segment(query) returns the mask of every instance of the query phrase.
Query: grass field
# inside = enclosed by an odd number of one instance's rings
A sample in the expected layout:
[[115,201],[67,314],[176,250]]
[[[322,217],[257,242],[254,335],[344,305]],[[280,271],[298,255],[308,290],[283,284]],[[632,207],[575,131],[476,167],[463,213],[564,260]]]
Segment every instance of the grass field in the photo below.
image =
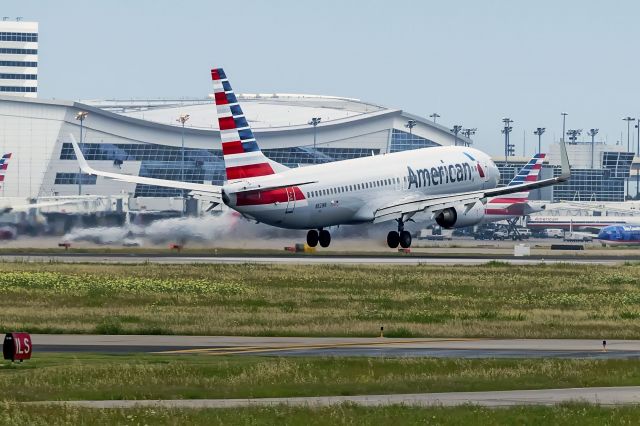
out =
[[372,266],[166,265],[144,264],[137,265],[0,263],[0,330],[20,330],[55,333],[241,335],[356,336],[375,336],[384,325],[387,337],[426,336],[548,338],[640,338],[640,266],[560,265],[512,266],[496,263],[483,266]]
[[502,359],[344,358],[213,357],[202,355],[184,356],[152,355],[82,355],[36,354],[35,359],[23,364],[0,364],[0,401],[95,400],[130,399],[248,398],[411,393],[531,389],[637,385],[640,381],[640,362],[633,360]]
[[292,408],[283,406],[259,408],[208,410],[198,409],[117,409],[109,410],[81,409],[69,407],[42,407],[32,406],[27,409],[13,404],[0,405],[0,423],[14,426],[25,425],[33,426],[46,425],[89,424],[181,425],[190,424],[215,425],[300,425],[310,426],[321,425],[457,425],[479,424],[484,425],[574,425],[578,426],[625,425],[635,425],[640,423],[640,407],[617,407],[613,408],[574,404],[569,404],[553,407],[521,407],[492,409],[470,406],[447,408],[442,407],[426,408],[395,406],[376,408],[366,408],[348,405],[317,409],[309,408]]

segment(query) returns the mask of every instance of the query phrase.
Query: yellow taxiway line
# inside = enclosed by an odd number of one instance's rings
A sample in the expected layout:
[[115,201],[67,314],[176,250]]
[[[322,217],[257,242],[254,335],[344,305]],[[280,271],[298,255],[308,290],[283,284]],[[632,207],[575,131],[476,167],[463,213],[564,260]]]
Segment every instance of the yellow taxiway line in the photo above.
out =
[[195,354],[218,355],[248,354],[270,352],[277,352],[295,350],[336,348],[347,347],[369,347],[399,345],[407,345],[419,343],[435,343],[452,342],[475,341],[486,340],[481,338],[460,338],[456,339],[439,339],[417,340],[383,340],[372,342],[360,342],[317,344],[305,344],[278,346],[237,346],[175,350],[168,351],[154,352],[156,354]]

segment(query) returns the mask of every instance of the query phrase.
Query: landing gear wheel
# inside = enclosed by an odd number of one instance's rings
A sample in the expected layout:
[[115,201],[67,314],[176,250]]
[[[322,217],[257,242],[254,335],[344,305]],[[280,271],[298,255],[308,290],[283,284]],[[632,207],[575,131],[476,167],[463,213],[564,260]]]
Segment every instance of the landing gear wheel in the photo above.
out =
[[412,239],[411,234],[407,231],[401,231],[399,235],[399,243],[402,248],[409,248],[411,245]]
[[398,232],[394,231],[390,231],[387,236],[387,243],[389,247],[393,249],[397,248],[400,242],[400,237]]
[[319,242],[321,246],[321,247],[325,247],[325,248],[329,246],[331,241],[331,236],[329,231],[325,230],[321,230],[319,234]]
[[318,243],[319,239],[318,231],[314,230],[309,230],[307,234],[306,240],[309,247],[316,247]]

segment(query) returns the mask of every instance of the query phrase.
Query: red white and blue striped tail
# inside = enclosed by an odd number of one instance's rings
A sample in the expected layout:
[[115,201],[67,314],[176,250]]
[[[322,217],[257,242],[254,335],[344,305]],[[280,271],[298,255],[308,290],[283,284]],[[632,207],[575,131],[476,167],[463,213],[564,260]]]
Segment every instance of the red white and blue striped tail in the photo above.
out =
[[8,167],[8,163],[11,158],[12,154],[8,153],[3,155],[0,159],[0,189],[1,189],[5,179],[6,173]]
[[[509,183],[507,186],[513,186],[530,182],[534,182],[538,180],[540,176],[540,172],[546,156],[544,153],[537,153],[530,160]],[[507,204],[520,203],[528,201],[529,191],[523,191],[507,195],[509,197],[496,197],[489,200],[488,203],[493,204]]]
[[270,160],[262,153],[234,93],[223,69],[218,68],[210,70],[214,87],[214,94],[221,138],[223,155],[226,169],[227,181],[271,175],[286,169],[286,167]]

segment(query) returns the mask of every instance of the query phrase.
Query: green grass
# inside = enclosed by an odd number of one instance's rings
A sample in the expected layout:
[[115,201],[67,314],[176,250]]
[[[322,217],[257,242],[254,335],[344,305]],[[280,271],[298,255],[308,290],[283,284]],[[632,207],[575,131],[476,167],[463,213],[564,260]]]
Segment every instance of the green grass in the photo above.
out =
[[9,403],[0,407],[0,424],[37,426],[42,425],[91,424],[121,425],[125,424],[182,425],[188,424],[221,425],[302,425],[306,426],[325,425],[465,425],[473,424],[490,425],[574,425],[578,426],[633,425],[640,423],[640,407],[603,407],[581,404],[565,404],[553,407],[520,407],[493,409],[472,406],[423,408],[400,406],[378,407],[360,407],[348,404],[324,408],[295,408],[282,406],[259,408],[225,409],[118,409],[104,410],[67,407],[47,407],[31,406],[27,408]]
[[640,333],[640,266],[560,265],[511,266],[495,262],[484,266],[379,266],[191,265],[133,265],[0,263],[0,330],[22,330],[51,333],[236,335],[375,336],[384,325],[386,336],[561,338],[639,339]]
[[252,398],[306,396],[385,394],[558,388],[637,385],[640,381],[640,362],[636,360],[501,359],[343,358],[214,357],[203,355],[69,355],[36,353],[34,360],[21,364],[0,364],[0,400],[24,401],[130,399]]

